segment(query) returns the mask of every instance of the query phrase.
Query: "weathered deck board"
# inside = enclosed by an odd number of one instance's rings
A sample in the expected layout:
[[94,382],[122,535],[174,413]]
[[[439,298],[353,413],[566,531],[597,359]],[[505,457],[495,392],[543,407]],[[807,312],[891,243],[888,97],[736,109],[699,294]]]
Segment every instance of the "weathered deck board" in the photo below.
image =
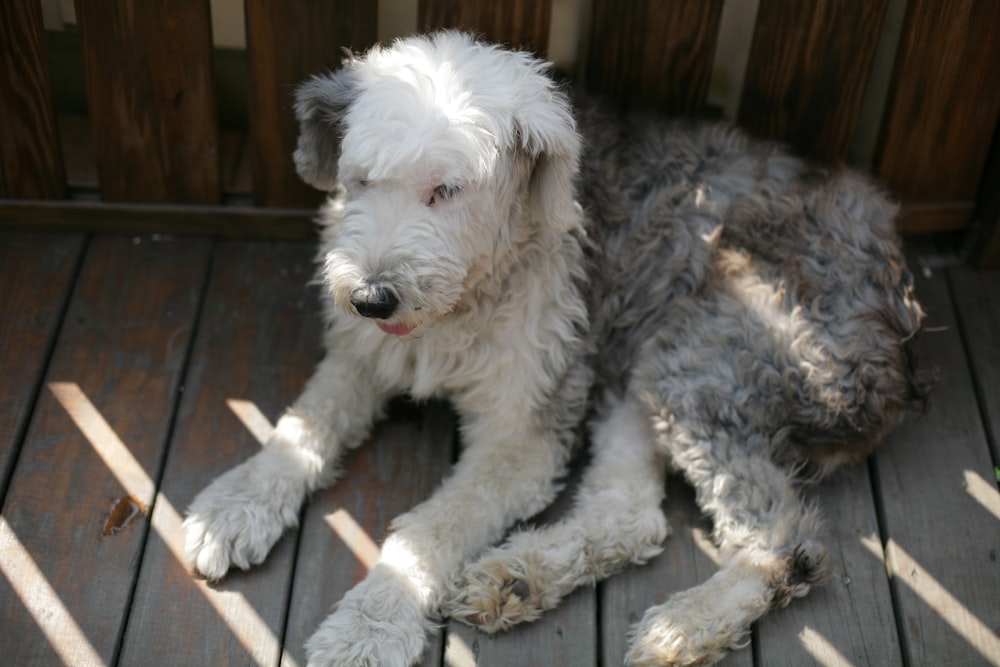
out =
[[[304,644],[342,596],[367,573],[385,536],[389,522],[427,497],[450,469],[454,448],[453,436],[454,426],[452,413],[440,403],[421,407],[409,406],[395,410],[389,420],[377,426],[370,441],[346,457],[342,479],[331,489],[318,493],[309,501],[302,524],[296,576],[291,598],[282,666],[305,666]],[[438,636],[426,649],[422,666],[431,667],[440,664],[442,638]]]
[[0,238],[0,314],[3,324],[0,328],[0,501],[5,493],[11,466],[22,437],[44,368],[46,358],[60,322],[66,300],[72,289],[74,276],[84,243],[83,237],[78,235],[53,236],[27,233],[1,233]]
[[791,601],[787,607],[764,617],[758,624],[758,653],[761,665],[794,667],[815,663],[826,665],[899,665],[901,658],[889,586],[884,563],[878,555],[872,553],[866,545],[880,546],[879,531],[867,465],[859,464],[836,474],[814,488],[806,488],[804,496],[819,503],[826,521],[821,538],[829,553],[829,579],[826,585],[815,589],[804,599]]
[[[598,664],[597,592],[595,587],[582,587],[571,594],[554,610],[548,612],[536,623],[518,626],[507,632],[489,635],[461,622],[449,620],[446,627],[445,667],[495,667],[499,665],[548,665],[572,667],[585,667]],[[546,509],[524,523],[529,526],[544,526],[558,520],[570,512],[588,457],[582,450],[571,465],[563,489]]]
[[8,585],[13,579],[19,594],[0,595],[0,624],[4,629],[3,663],[13,665],[46,664],[99,665],[113,662],[126,620],[147,524],[143,516],[131,516],[131,511],[150,505],[167,441],[168,429],[208,255],[207,241],[154,242],[104,236],[91,243],[51,361],[6,500],[0,525],[0,560]]
[[1000,270],[977,272],[964,267],[949,269],[955,303],[967,351],[972,360],[970,365],[993,454],[993,461],[1000,464],[1000,333]]
[[[108,430],[104,440],[123,442],[128,451],[102,461],[46,384],[37,402],[20,403],[31,427],[20,426],[4,411],[7,431],[23,442],[0,522],[0,661],[4,664],[256,664],[304,667],[302,644],[344,591],[364,573],[365,540],[344,544],[354,520],[376,545],[390,520],[425,497],[446,473],[453,453],[454,422],[443,405],[395,410],[367,444],[347,457],[343,480],[307,505],[300,535],[286,534],[264,565],[211,586],[193,578],[173,554],[183,542],[179,519],[197,491],[259,447],[232,409],[254,405],[270,423],[297,395],[319,355],[316,297],[303,288],[313,268],[309,245],[225,241],[216,247],[201,310],[195,311],[208,266],[208,242],[97,238],[86,247],[81,237],[0,235],[0,353],[2,394],[23,402],[39,382],[75,382]],[[1000,306],[1000,274],[952,270],[922,279],[917,290],[929,309],[931,328],[922,339],[924,365],[938,367],[941,379],[926,416],[904,421],[870,464],[851,469],[805,492],[818,499],[828,519],[826,538],[833,575],[829,585],[763,619],[754,632],[754,646],[726,657],[726,665],[881,665],[1000,664],[997,550],[1000,495],[993,480],[1000,367],[996,331]],[[708,523],[697,514],[689,487],[672,476],[665,508],[674,531],[658,558],[574,595],[537,622],[492,638],[451,622],[426,652],[422,666],[620,665],[628,628],[647,607],[709,577],[714,570]],[[110,500],[135,487],[147,501],[157,480],[160,486],[149,522],[137,521],[117,536],[99,536]],[[83,248],[80,278],[67,296]],[[164,307],[162,293],[186,306]],[[175,411],[176,383],[185,389]]]
[[928,415],[922,418],[905,420],[874,455],[877,487],[884,513],[884,543],[888,568],[893,579],[905,659],[908,665],[1000,664],[1000,642],[995,631],[1000,625],[1000,607],[997,603],[1000,579],[996,556],[1000,549],[1000,500],[965,355],[943,272],[929,277],[918,277],[918,293],[928,313],[928,329],[921,342],[924,364],[937,369],[939,379]]
[[575,591],[555,609],[546,613],[539,621],[491,636],[452,620],[448,625],[445,666],[486,667],[530,665],[550,665],[554,667],[588,667],[598,665],[596,597],[594,588],[582,588]]
[[[664,509],[672,531],[664,544],[664,551],[644,566],[631,568],[601,583],[601,599],[602,665],[621,665],[628,646],[627,634],[632,625],[638,622],[649,607],[665,602],[672,593],[689,588],[705,581],[717,570],[717,550],[710,540],[711,524],[700,515],[694,500],[694,492],[678,474],[668,477]],[[729,654],[720,664],[726,667],[749,667],[754,663],[750,648]]]
[[220,243],[213,254],[213,266],[164,477],[152,516],[152,528],[122,653],[123,664],[148,664],[149,656],[156,656],[159,665],[231,664],[277,664],[294,555],[295,535],[292,530],[280,540],[265,563],[249,573],[234,572],[215,585],[193,577],[179,559],[184,544],[180,520],[192,498],[215,477],[252,455],[260,446],[240,416],[252,423],[259,413],[272,424],[300,390],[318,357],[316,307],[304,288],[312,272],[312,248],[305,244]]

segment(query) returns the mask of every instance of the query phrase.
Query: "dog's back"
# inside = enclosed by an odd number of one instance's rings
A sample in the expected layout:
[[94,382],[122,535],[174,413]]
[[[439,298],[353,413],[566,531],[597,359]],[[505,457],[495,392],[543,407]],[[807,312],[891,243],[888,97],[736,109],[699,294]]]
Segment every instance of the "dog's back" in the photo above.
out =
[[688,407],[699,392],[706,392],[700,408],[709,411],[735,404],[748,432],[767,434],[773,457],[821,473],[844,461],[865,456],[905,409],[925,393],[915,374],[913,347],[923,317],[893,227],[897,208],[867,179],[846,169],[822,169],[790,156],[774,144],[756,141],[726,125],[621,117],[587,104],[578,115],[586,153],[577,187],[590,223],[593,283],[590,301],[593,331],[598,340],[597,382],[616,390],[638,373]]

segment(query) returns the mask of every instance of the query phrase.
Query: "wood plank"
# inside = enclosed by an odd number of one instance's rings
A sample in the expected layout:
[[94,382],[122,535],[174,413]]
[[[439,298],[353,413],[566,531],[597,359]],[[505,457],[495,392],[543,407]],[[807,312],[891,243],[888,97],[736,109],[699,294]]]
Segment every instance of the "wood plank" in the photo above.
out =
[[248,139],[245,132],[229,130],[222,133],[220,151],[223,168],[223,187],[225,194],[250,195],[252,191],[252,180],[247,152]]
[[901,209],[896,224],[897,230],[903,234],[922,234],[936,232],[958,231],[967,227],[972,216],[975,204],[973,201],[955,201],[946,203],[926,204],[904,204]]
[[57,120],[65,157],[65,161],[68,185],[72,188],[94,190],[98,190],[98,176],[96,154],[90,122],[86,116],[71,114],[59,114]]
[[5,664],[54,664],[99,665],[112,663],[124,628],[148,522],[140,509],[152,502],[193,323],[208,259],[208,242],[192,240],[165,242],[108,237],[93,240],[89,247],[3,509],[0,542],[4,592],[0,595],[0,626],[4,627],[3,653]]
[[0,228],[47,231],[66,231],[123,234],[155,233],[204,236],[209,235],[245,238],[267,238],[277,240],[304,240],[316,238],[315,209],[275,209],[233,205],[218,206],[110,203],[81,200],[63,201],[19,200],[0,200]]
[[651,106],[661,112],[676,114],[697,114],[703,110],[711,72],[723,2],[719,0],[639,0],[623,3],[613,0],[594,0],[585,81],[591,90],[617,99],[627,106]]
[[418,0],[418,25],[423,31],[444,28],[454,28],[475,33],[487,41],[506,45],[513,48],[529,50],[543,57],[547,52],[552,13],[552,0],[513,0],[508,2],[497,0],[482,2],[478,0]]
[[594,588],[580,588],[569,595],[556,609],[548,611],[537,621],[491,636],[464,624],[452,621],[448,624],[445,658],[445,665],[461,665],[465,667],[491,667],[497,665],[550,665],[554,667],[585,667],[598,665],[598,638],[596,593]]
[[803,599],[793,601],[785,608],[769,614],[759,621],[757,629],[758,662],[763,665],[795,667],[808,664],[869,666],[900,665],[902,661],[885,564],[864,545],[880,545],[880,535],[867,465],[859,464],[839,472],[815,487],[806,487],[804,496],[818,504],[826,520],[825,527],[820,537],[829,552],[830,579],[826,585],[816,589]]
[[122,664],[146,664],[153,655],[158,665],[232,664],[277,664],[294,557],[295,534],[292,530],[281,539],[263,565],[248,572],[234,572],[215,585],[194,577],[179,558],[183,548],[182,513],[192,500],[212,479],[248,458],[261,446],[237,415],[259,413],[272,424],[297,395],[318,358],[318,307],[305,286],[312,276],[314,248],[309,244],[220,242],[213,255],[213,267],[161,487],[152,513],[152,532],[145,551],[121,658]]
[[[233,204],[216,206],[127,203],[113,203],[76,199],[61,201],[24,200],[0,200],[0,229],[123,234],[145,234],[152,233],[202,236],[209,235],[242,238],[266,238],[276,240],[308,240],[316,237],[315,209],[293,209],[265,208]],[[928,204],[903,207],[897,227],[901,233],[912,234],[963,229],[972,213],[974,203],[970,201],[934,205]]]
[[364,50],[376,41],[377,3],[366,0],[298,0],[278,3],[267,0],[247,0],[245,4],[248,49],[250,138],[255,201],[262,206],[315,208],[322,200],[322,194],[305,185],[296,174],[292,158],[296,145],[298,131],[293,112],[293,88],[309,75],[337,68],[343,56],[342,49]]
[[220,201],[219,133],[212,70],[211,18],[208,0],[174,0],[168,3],[139,0],[78,0],[76,6],[78,25],[81,37],[89,110],[95,142],[101,194],[105,200],[215,204]]
[[[602,636],[602,665],[621,665],[628,646],[627,635],[630,628],[641,619],[648,608],[666,601],[672,593],[688,589],[705,581],[718,570],[718,552],[711,540],[711,522],[702,515],[695,502],[693,489],[678,475],[671,475],[667,481],[667,496],[664,509],[672,531],[665,542],[663,552],[643,566],[630,569],[605,581],[600,587],[600,625]],[[753,652],[748,648],[727,655],[719,664],[725,667],[750,667],[753,663]]]
[[979,193],[974,217],[978,225],[977,236],[977,246],[973,254],[973,260],[980,269],[1000,269],[1000,126],[998,126],[979,188]]
[[[506,632],[489,635],[460,622],[449,620],[446,630],[444,664],[450,667],[491,667],[497,665],[552,665],[558,667],[585,667],[599,665],[597,594],[596,587],[581,587],[574,591],[554,609],[545,612],[540,619],[530,624],[519,625]],[[557,520],[569,512],[589,458],[581,453],[573,463],[568,474],[565,487],[552,504],[525,523],[529,525],[544,526]]]
[[0,330],[0,413],[0,500],[4,497],[11,472],[45,368],[50,350],[68,298],[84,244],[84,238],[76,235],[50,235],[2,232],[0,236],[0,320],[4,323]]
[[0,3],[0,197],[39,198],[60,198],[66,195],[66,179],[52,99],[49,62],[44,40],[44,30],[40,2],[22,2]]
[[921,362],[938,373],[938,381],[926,416],[907,419],[895,430],[874,457],[878,495],[883,508],[886,563],[893,581],[905,663],[912,666],[954,664],[1000,664],[1000,640],[995,633],[1000,624],[1000,612],[995,591],[1000,590],[1000,570],[996,566],[996,555],[1000,550],[1000,533],[997,529],[1000,503],[991,460],[968,369],[944,274],[917,277],[917,293],[929,313],[928,328],[920,342]]
[[823,0],[807,3],[790,0],[761,0],[748,62],[738,117],[740,124],[755,134],[789,143],[802,153],[814,158],[839,161],[846,158],[855,136],[863,100],[889,0],[878,0],[860,3],[853,0]]
[[[455,416],[444,404],[434,403],[421,408],[412,405],[393,410],[386,421],[378,425],[370,441],[348,455],[341,480],[331,489],[318,493],[310,500],[302,523],[300,545],[289,611],[282,665],[289,667],[305,665],[304,644],[346,592],[365,576],[386,534],[390,521],[428,497],[450,470],[454,449]],[[438,635],[430,643],[424,654],[422,665],[432,667],[440,664],[442,636]]]
[[996,334],[1000,329],[1000,270],[976,271],[960,266],[948,270],[964,343],[971,362],[970,367],[979,405],[983,415],[994,462],[1000,462],[1000,345]]
[[994,84],[1000,77],[1000,41],[995,27],[1000,25],[1000,4],[991,0],[910,0],[908,6],[876,158],[879,175],[905,203],[940,202],[975,199],[992,138],[1000,117],[1000,87]]

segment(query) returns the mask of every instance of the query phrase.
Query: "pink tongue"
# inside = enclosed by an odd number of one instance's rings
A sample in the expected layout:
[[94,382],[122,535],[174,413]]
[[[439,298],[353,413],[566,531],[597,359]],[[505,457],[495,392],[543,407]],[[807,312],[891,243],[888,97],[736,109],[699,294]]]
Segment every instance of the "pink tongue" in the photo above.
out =
[[401,324],[390,325],[380,321],[375,323],[384,333],[399,336],[403,336],[408,334],[413,331],[414,327]]

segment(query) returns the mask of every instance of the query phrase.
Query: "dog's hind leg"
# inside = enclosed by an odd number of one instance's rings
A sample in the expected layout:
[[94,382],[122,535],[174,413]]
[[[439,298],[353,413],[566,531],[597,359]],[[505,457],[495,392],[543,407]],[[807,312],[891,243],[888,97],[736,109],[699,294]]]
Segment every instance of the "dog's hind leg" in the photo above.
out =
[[536,620],[543,610],[550,609],[579,585],[591,585],[631,563],[642,563],[659,553],[669,528],[660,506],[664,496],[665,457],[657,452],[647,410],[632,398],[614,404],[603,418],[596,420],[593,436],[593,460],[585,472],[570,515],[551,525],[514,533],[508,540],[465,568],[456,585],[454,594],[445,609],[451,616],[490,632],[504,630],[517,623]]
[[367,434],[384,398],[363,379],[371,375],[360,371],[352,364],[343,360],[351,355],[330,354],[319,366],[300,397],[280,419],[265,446],[251,458],[220,476],[194,498],[185,521],[185,559],[197,572],[210,579],[220,579],[233,564],[242,569],[261,563],[285,529],[297,524],[299,509],[307,493],[332,481],[335,464],[341,452],[360,443]]
[[825,577],[826,552],[815,539],[820,526],[816,510],[802,501],[794,487],[791,473],[773,463],[765,453],[767,445],[731,426],[710,425],[699,419],[689,423],[676,414],[661,420],[658,427],[661,443],[671,452],[672,462],[682,469],[695,488],[699,506],[713,518],[715,537],[719,544],[722,566],[709,580],[693,588],[675,594],[664,604],[651,608],[631,631],[631,648],[625,659],[629,665],[676,665],[709,664],[722,658],[727,650],[746,645],[750,624],[769,610],[805,594]]

